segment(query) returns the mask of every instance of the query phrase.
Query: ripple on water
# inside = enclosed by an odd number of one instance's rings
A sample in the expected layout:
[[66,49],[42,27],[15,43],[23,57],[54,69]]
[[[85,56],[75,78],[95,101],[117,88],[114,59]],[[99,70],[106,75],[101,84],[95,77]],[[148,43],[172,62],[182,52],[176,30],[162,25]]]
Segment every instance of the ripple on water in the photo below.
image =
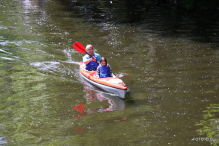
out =
[[0,25],[0,29],[8,29],[5,27],[1,27]]
[[0,48],[0,53],[10,54],[12,54],[8,52],[1,49]]
[[0,57],[1,59],[8,60],[14,60],[14,59],[6,57]]
[[57,64],[58,65],[61,63],[54,61],[46,61],[42,62],[34,62],[29,64],[35,67],[40,68],[42,70],[54,70],[58,68]]
[[7,145],[7,140],[6,142],[4,137],[0,137],[0,145]]

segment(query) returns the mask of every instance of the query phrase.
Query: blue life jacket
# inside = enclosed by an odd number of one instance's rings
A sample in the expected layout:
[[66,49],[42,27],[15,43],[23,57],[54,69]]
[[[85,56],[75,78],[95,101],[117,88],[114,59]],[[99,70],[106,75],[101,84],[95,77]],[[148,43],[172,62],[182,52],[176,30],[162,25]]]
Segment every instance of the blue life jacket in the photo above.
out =
[[[96,61],[90,61],[87,65],[86,63],[86,68],[85,69],[89,71],[92,70],[96,70],[99,65],[100,64]],[[97,55],[98,54],[94,53],[94,56],[97,60]],[[85,56],[90,59],[92,57],[88,56],[90,57]]]
[[103,67],[100,63],[100,68],[99,77],[102,78],[110,77],[109,66],[108,64],[104,66]]

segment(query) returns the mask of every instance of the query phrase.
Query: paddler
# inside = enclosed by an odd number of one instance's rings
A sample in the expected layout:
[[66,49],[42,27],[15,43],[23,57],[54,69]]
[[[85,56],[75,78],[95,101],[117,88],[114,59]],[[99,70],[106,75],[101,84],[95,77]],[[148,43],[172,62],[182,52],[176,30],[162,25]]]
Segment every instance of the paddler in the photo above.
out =
[[100,64],[97,68],[97,70],[95,76],[96,78],[100,78],[113,77],[114,76],[112,70],[110,66],[107,62],[106,58],[102,57],[100,60]]
[[86,46],[86,52],[89,54],[87,54],[83,57],[83,61],[86,66],[86,67],[85,69],[89,71],[96,71],[97,67],[99,66],[99,62],[101,58],[101,57],[98,53],[94,52],[93,48],[94,47],[90,44]]

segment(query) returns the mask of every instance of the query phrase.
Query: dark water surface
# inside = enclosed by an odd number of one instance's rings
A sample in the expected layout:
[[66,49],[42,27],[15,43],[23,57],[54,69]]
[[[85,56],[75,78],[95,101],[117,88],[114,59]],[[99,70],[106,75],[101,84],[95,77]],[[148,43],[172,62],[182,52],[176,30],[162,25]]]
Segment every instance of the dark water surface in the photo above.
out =
[[[114,23],[106,17],[95,19],[93,14],[85,11],[74,10],[71,4],[56,0],[0,0],[0,137],[0,145],[102,145],[151,145],[165,145],[169,146],[192,145],[206,146],[212,144],[216,145],[219,141],[218,135],[219,89],[219,48],[218,44],[219,32],[219,20],[213,16],[194,16],[187,14],[179,14],[169,8],[154,7],[143,13],[139,23]],[[122,78],[127,85],[130,91],[124,100],[99,90],[80,79],[79,72],[79,64],[83,56],[71,47],[76,40],[85,45],[91,43],[99,54],[107,58],[115,74],[123,74],[131,76]]]

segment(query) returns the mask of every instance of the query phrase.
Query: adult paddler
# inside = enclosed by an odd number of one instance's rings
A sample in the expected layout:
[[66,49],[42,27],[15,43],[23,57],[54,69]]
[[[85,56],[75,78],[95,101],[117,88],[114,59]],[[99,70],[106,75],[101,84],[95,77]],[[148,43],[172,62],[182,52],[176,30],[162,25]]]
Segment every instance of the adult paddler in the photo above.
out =
[[90,44],[86,46],[86,52],[89,54],[87,54],[83,57],[83,61],[86,66],[86,67],[85,69],[89,71],[95,71],[99,65],[99,60],[100,62],[101,56],[99,54],[94,52],[93,48],[94,47]]

